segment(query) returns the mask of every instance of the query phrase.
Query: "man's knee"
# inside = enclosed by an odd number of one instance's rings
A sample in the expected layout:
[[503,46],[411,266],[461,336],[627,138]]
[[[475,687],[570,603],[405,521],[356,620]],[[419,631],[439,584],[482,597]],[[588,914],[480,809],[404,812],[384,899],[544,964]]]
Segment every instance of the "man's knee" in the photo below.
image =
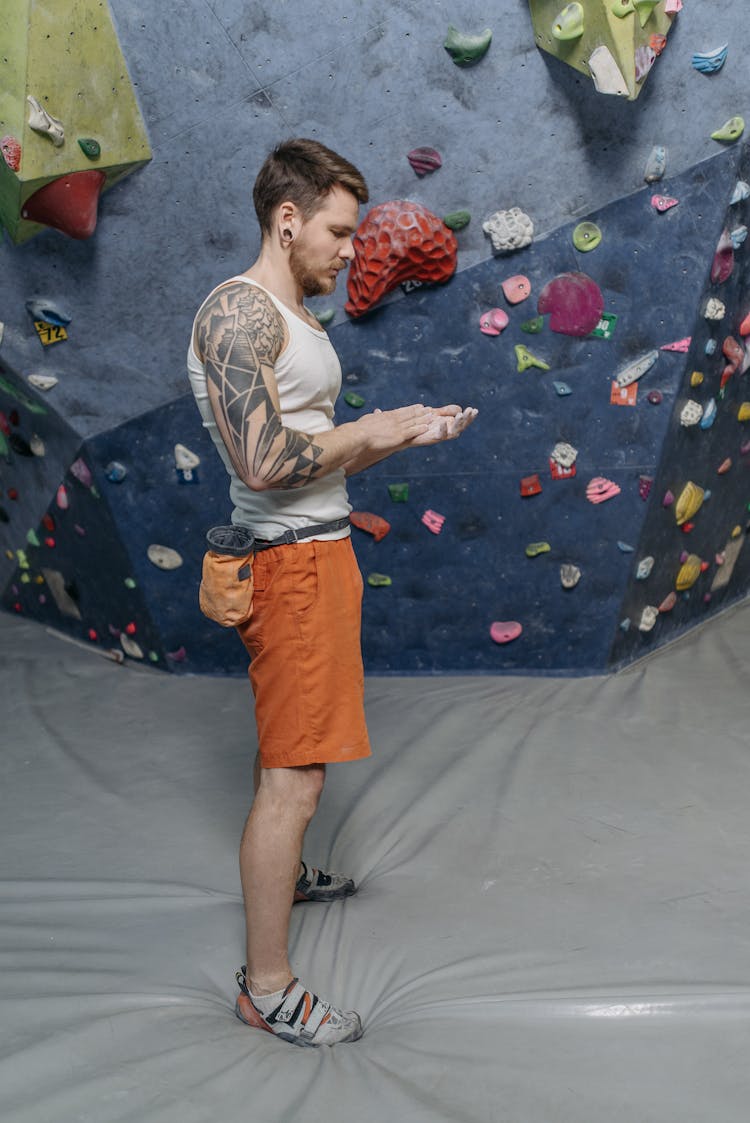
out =
[[325,764],[314,764],[288,768],[263,769],[261,775],[261,789],[272,799],[281,801],[285,805],[294,807],[309,820],[317,808],[325,779]]

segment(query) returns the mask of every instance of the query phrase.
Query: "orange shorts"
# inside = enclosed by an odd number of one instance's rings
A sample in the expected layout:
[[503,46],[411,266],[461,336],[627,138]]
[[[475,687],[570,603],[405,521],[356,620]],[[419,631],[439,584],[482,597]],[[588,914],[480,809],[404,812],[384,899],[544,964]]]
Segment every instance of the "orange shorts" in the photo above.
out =
[[252,617],[237,629],[251,657],[249,675],[255,699],[255,710],[261,765],[266,768],[287,767],[357,759],[371,755],[364,714],[364,677],[361,652],[361,607],[363,582],[349,537],[333,541],[304,541],[258,551],[253,560],[254,593]]

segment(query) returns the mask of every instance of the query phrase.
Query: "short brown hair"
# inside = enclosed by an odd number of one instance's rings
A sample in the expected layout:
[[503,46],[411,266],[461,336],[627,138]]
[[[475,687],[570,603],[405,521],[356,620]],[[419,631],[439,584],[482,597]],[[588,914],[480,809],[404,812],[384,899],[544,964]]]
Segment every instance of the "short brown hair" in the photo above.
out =
[[271,233],[273,212],[283,201],[288,200],[298,206],[305,220],[315,214],[331,190],[338,185],[350,191],[360,203],[366,203],[370,197],[364,178],[354,165],[318,141],[304,138],[286,140],[275,147],[266,159],[259,172],[253,188],[253,201],[263,236]]

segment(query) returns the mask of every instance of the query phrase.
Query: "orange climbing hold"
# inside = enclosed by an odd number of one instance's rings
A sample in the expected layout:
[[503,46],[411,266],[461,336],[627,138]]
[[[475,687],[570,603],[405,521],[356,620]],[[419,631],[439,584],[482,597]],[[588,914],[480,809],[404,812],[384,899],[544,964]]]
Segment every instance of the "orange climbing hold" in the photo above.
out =
[[344,309],[352,316],[362,315],[400,283],[412,280],[433,283],[446,282],[455,272],[457,261],[457,241],[453,231],[423,205],[410,200],[393,200],[374,207],[366,216],[354,235],[353,242],[356,256],[351,266],[347,283],[348,299]]
[[350,522],[356,527],[372,535],[376,542],[382,540],[389,532],[391,528],[390,523],[380,516],[369,512],[352,511],[350,515]]

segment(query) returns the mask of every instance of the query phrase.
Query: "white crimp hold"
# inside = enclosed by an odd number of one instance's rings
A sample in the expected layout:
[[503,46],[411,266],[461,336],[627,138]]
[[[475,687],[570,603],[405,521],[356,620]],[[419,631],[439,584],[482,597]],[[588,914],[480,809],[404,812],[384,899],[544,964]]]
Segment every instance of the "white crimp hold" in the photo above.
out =
[[524,247],[532,243],[534,230],[533,223],[529,216],[517,207],[504,211],[497,211],[484,222],[482,228],[484,232],[490,236],[494,251],[500,253],[513,251]]
[[32,95],[27,95],[27,101],[30,107],[28,122],[29,126],[36,131],[48,136],[56,147],[62,146],[65,138],[64,127],[61,121],[51,116]]

